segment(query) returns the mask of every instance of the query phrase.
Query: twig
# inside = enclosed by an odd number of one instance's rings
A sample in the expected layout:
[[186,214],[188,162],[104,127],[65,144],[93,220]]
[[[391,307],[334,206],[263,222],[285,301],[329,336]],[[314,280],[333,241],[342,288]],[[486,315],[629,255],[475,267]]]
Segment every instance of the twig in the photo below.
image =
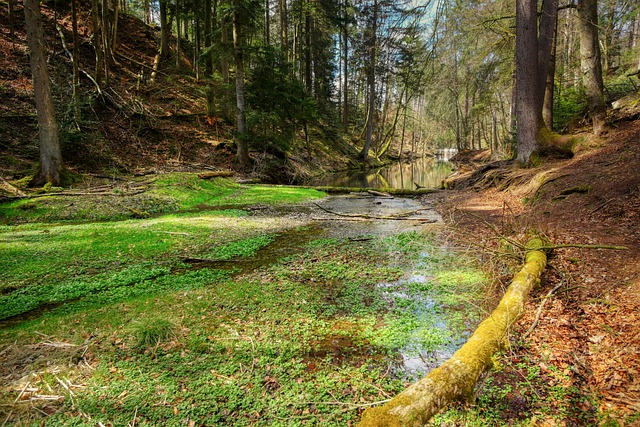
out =
[[589,216],[590,215],[596,212],[604,207],[611,202],[617,199],[615,197],[607,200],[599,205],[591,211],[589,212]]
[[133,419],[130,425],[132,426],[130,427],[135,427],[135,425],[137,414],[138,407],[136,406],[133,417]]
[[12,412],[11,410],[5,419],[2,425],[2,427],[4,427],[5,426],[12,415],[13,414],[13,410]]
[[558,284],[548,292],[541,302],[537,310],[535,319],[534,320],[526,332],[522,336],[523,340],[533,331],[539,322],[543,309],[546,303],[549,299],[564,283],[564,281],[562,281]]
[[191,236],[191,234],[189,233],[183,232],[179,232],[161,231],[155,231],[156,233],[160,233],[174,235]]
[[21,398],[26,390],[30,384],[30,382],[27,382],[23,388],[20,392],[18,396],[14,401],[14,403],[18,402]]
[[306,405],[312,404],[313,405],[324,405],[345,406],[349,406],[355,408],[359,408],[375,406],[389,402],[392,399],[384,399],[386,400],[377,401],[368,403],[360,404],[349,402],[342,402],[338,401],[328,402],[315,402],[311,401],[307,402],[301,402],[301,404]]

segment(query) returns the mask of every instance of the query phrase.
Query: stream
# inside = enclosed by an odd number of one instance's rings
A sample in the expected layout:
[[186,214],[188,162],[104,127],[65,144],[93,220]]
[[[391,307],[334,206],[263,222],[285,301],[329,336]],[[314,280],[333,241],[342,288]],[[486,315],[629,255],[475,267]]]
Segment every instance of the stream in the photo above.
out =
[[[364,193],[353,193],[348,195],[329,196],[316,203],[289,206],[267,207],[253,211],[252,216],[283,217],[310,221],[302,230],[292,229],[279,234],[273,242],[259,250],[254,256],[230,261],[218,261],[200,265],[201,267],[221,269],[233,269],[241,274],[274,264],[280,259],[303,252],[306,244],[316,239],[327,238],[369,239],[373,236],[393,236],[404,232],[419,231],[425,226],[430,227],[442,223],[442,219],[430,203],[422,198],[388,197]],[[398,375],[407,378],[417,378],[439,365],[456,351],[468,336],[466,332],[461,333],[449,331],[447,323],[442,317],[442,310],[434,300],[411,291],[415,287],[427,287],[432,279],[431,273],[426,265],[431,251],[436,252],[441,248],[426,248],[411,268],[407,269],[405,277],[397,281],[378,284],[378,288],[391,305],[399,300],[406,300],[413,308],[414,316],[427,320],[432,328],[440,328],[445,335],[458,336],[435,348],[422,348],[419,340],[413,340],[399,350],[400,358],[394,362],[392,370]],[[406,213],[402,220],[377,219]],[[373,218],[356,218],[355,215],[369,216]],[[341,350],[336,347],[333,351],[339,355]]]
[[456,152],[443,151],[434,158],[428,157],[420,158],[410,162],[398,161],[382,168],[370,170],[360,170],[326,174],[311,180],[306,184],[317,186],[350,187],[355,188],[383,188],[406,189],[415,189],[417,185],[426,189],[440,188],[442,181],[454,171],[454,165],[447,160]]

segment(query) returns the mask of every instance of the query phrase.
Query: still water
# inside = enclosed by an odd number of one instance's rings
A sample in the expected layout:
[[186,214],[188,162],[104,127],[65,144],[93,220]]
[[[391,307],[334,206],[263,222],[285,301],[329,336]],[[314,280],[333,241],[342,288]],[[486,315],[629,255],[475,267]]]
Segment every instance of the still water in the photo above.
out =
[[454,168],[450,162],[431,158],[422,158],[411,162],[397,162],[380,169],[364,171],[351,171],[324,175],[308,183],[309,185],[343,187],[366,188],[382,188],[415,189],[417,184],[422,187],[429,188],[439,188],[443,180],[453,172]]

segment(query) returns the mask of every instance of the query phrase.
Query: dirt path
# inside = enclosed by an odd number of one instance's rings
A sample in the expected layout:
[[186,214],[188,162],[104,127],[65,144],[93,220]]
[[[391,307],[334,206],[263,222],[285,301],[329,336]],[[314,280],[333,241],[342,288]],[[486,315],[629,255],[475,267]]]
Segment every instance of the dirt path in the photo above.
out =
[[[623,425],[638,425],[640,413],[640,146],[640,121],[623,123],[604,138],[587,140],[573,159],[548,161],[538,169],[508,172],[493,182],[498,185],[511,180],[502,191],[482,185],[456,191],[439,205],[442,214],[457,230],[461,241],[472,241],[486,246],[487,250],[496,249],[497,241],[489,239],[499,233],[512,237],[533,229],[544,232],[557,244],[623,245],[627,251],[567,248],[554,251],[541,288],[531,297],[527,312],[514,332],[514,337],[525,333],[534,322],[542,299],[555,285],[560,285],[557,291],[545,304],[536,326],[522,347],[514,350],[524,352],[530,361],[537,363],[543,376],[559,372],[565,374],[558,381],[567,387],[577,387],[582,395],[595,396],[598,408],[586,403],[575,412],[592,413],[594,417],[602,419],[605,413]],[[570,421],[575,425],[583,425],[577,418]]]

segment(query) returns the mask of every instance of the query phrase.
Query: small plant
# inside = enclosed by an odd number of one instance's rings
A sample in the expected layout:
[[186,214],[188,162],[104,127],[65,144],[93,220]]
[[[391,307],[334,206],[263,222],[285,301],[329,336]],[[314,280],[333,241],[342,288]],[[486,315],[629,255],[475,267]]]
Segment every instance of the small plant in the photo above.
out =
[[176,336],[176,325],[169,320],[160,318],[150,318],[135,323],[132,327],[132,333],[135,339],[135,348],[140,351],[144,351],[156,347],[162,342],[170,340]]

